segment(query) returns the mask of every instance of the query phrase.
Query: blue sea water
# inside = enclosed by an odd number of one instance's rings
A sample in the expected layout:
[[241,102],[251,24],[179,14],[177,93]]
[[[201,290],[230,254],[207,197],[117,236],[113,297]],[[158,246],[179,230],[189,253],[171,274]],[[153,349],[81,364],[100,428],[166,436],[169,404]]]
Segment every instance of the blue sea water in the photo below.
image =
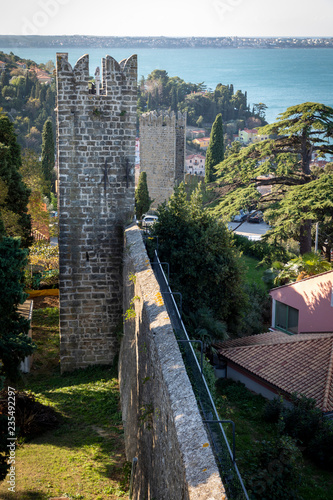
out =
[[78,58],[87,52],[90,57],[90,71],[93,76],[96,67],[101,65],[101,58],[108,54],[120,61],[134,53],[138,54],[138,79],[142,75],[147,76],[153,69],[165,69],[170,76],[178,76],[188,82],[196,83],[204,82],[208,88],[214,89],[218,83],[234,85],[235,90],[247,91],[249,105],[261,102],[267,105],[266,119],[270,122],[274,121],[287,107],[307,101],[320,102],[333,107],[333,94],[332,90],[333,74],[333,49],[218,49],[212,48],[194,49],[135,49],[71,48],[59,47],[59,49],[41,48],[0,48],[4,53],[11,52],[23,58],[28,58],[40,63],[55,59],[56,52],[68,52],[70,64],[74,65]]

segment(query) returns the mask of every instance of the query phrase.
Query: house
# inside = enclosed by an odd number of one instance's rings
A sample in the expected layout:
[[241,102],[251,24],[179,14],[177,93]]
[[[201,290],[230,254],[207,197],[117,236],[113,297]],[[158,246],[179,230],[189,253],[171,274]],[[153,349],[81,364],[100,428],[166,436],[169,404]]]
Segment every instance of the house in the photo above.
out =
[[35,66],[31,69],[30,70],[30,71],[35,73],[37,78],[40,83],[49,84],[50,84],[52,80],[52,76],[47,72],[43,70],[42,70]]
[[246,144],[254,142],[254,140],[258,133],[257,129],[250,129],[246,128],[243,130],[239,130],[239,139],[242,143]]
[[240,130],[238,136],[240,141],[244,144],[249,144],[269,139],[269,135],[259,134],[257,129],[251,129],[245,128],[244,130]]
[[250,389],[271,400],[280,393],[287,402],[295,391],[315,400],[318,407],[326,414],[333,413],[333,270],[327,272],[276,288],[270,291],[272,299],[272,327],[270,332],[226,341],[215,345],[220,360],[225,364],[226,376],[242,382]]
[[27,69],[27,67],[25,63],[17,62],[16,65],[18,68],[23,70]]
[[6,63],[0,60],[0,70],[4,70],[6,66]]
[[284,331],[290,334],[294,334],[316,332],[329,332],[333,331],[333,270],[331,270],[299,281],[275,288],[270,291],[270,295],[272,298],[272,328]]
[[206,150],[207,149],[209,145],[210,137],[205,137],[201,138],[197,138],[192,141],[193,144],[199,145],[200,149]]
[[205,157],[199,154],[194,154],[186,156],[185,161],[185,173],[201,176],[205,176]]
[[271,332],[223,342],[215,345],[218,350],[220,361],[224,362],[227,377],[245,384],[247,388],[269,399],[282,395],[287,402],[291,399],[291,395],[296,392],[316,401],[316,405],[325,414],[333,413],[333,366],[332,362],[333,350],[333,324],[330,333],[324,333],[316,332],[308,334],[289,335],[281,331]]
[[186,132],[186,136],[192,139],[202,137],[206,136],[205,135],[205,129],[192,128],[188,127],[187,126]]

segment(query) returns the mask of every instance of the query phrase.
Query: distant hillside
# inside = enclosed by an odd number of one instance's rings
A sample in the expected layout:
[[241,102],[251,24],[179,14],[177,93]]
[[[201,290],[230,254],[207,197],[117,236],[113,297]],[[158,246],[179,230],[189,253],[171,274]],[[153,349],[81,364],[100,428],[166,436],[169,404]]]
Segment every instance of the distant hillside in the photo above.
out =
[[333,38],[291,38],[280,37],[260,38],[238,37],[147,37],[144,36],[129,37],[86,36],[84,35],[60,36],[44,36],[32,35],[28,36],[8,35],[0,35],[0,47],[7,48],[28,47],[38,47],[42,48],[55,47],[89,47],[116,48],[201,48],[209,47],[216,48],[265,48],[269,49],[284,48],[333,48]]
[[53,73],[54,67],[52,60],[45,64],[38,64],[29,59],[23,59],[13,54],[6,54],[0,51],[0,106],[8,115],[14,124],[15,130],[18,137],[18,141],[22,148],[28,148],[40,153],[42,141],[42,132],[45,121],[50,118],[55,125],[55,99],[56,95],[55,80]]

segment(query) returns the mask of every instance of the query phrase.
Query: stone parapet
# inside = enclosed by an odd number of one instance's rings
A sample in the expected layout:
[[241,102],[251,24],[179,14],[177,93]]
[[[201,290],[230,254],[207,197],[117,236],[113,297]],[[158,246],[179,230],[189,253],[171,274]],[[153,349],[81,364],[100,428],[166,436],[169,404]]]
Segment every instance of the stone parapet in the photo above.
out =
[[122,413],[124,423],[126,451],[127,459],[131,461],[135,456],[138,460],[134,481],[133,499],[186,500],[222,500],[227,498],[200,414],[196,401],[163,300],[161,293],[148,259],[139,230],[135,224],[125,230],[124,287],[124,312],[125,316],[124,331],[119,360],[119,373]]

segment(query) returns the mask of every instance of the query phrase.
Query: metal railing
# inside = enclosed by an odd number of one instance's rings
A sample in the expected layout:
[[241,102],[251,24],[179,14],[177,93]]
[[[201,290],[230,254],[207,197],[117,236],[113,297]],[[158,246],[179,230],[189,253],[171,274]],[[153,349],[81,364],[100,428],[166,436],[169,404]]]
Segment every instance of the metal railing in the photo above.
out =
[[[249,499],[235,460],[235,447],[233,439],[233,450],[231,449],[219,416],[200,365],[198,358],[193,348],[192,342],[189,338],[167,279],[156,251],[155,250],[154,258],[151,264],[160,287],[163,298],[168,312],[175,335],[180,344],[180,349],[182,353],[188,376],[189,376],[203,421],[207,427],[208,434],[226,492],[229,500],[240,500]],[[233,427],[233,438],[235,435]]]

